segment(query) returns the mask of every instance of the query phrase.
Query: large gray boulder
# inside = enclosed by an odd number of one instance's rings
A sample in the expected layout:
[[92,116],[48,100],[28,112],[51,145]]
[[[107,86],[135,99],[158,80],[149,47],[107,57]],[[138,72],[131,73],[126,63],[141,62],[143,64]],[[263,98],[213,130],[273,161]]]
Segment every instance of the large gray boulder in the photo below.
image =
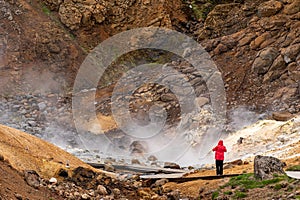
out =
[[274,174],[285,174],[283,167],[287,165],[286,164],[278,159],[274,157],[269,156],[265,156],[257,155],[254,160],[254,173],[257,178],[264,179],[272,179]]

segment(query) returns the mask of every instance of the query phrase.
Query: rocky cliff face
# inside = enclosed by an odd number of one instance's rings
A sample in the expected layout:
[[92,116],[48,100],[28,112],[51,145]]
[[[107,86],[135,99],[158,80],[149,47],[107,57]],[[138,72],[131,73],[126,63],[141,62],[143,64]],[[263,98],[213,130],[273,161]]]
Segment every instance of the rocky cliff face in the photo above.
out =
[[[299,0],[268,1],[264,0],[226,1],[211,4],[211,10],[204,19],[195,20],[192,14],[197,11],[197,7],[188,1],[145,0],[131,1],[105,1],[89,0],[85,1],[57,0],[31,1],[15,0],[13,1],[0,1],[1,10],[0,15],[1,28],[0,43],[0,67],[2,99],[1,111],[6,114],[13,111],[13,119],[19,123],[18,127],[30,127],[24,130],[36,133],[45,126],[41,119],[47,116],[51,122],[57,117],[64,124],[69,124],[71,116],[70,99],[67,98],[78,69],[87,54],[91,50],[105,39],[123,31],[134,28],[148,26],[157,26],[170,28],[188,34],[199,42],[209,53],[221,72],[225,85],[228,109],[244,105],[257,111],[287,111],[295,114],[300,111],[299,92],[299,61],[300,43],[299,39],[300,25]],[[136,90],[131,101],[131,107],[132,115],[136,118],[141,118],[141,122],[146,119],[150,105],[157,103],[167,108],[170,121],[177,122],[180,108],[174,94],[165,88],[155,85],[146,85]],[[186,75],[191,83],[199,98],[197,103],[203,106],[212,103],[206,87],[200,75],[194,73],[188,64],[175,59],[175,62],[169,61],[169,65]],[[97,110],[107,117],[110,113],[110,100],[111,90],[106,88],[101,91],[97,103]],[[130,58],[140,59],[144,52],[134,52],[126,58],[123,64],[117,63],[110,69],[113,74],[121,75],[125,70],[130,69]],[[116,83],[116,78],[107,76],[108,83]],[[45,109],[38,106],[39,102],[46,102]],[[165,59],[150,59],[162,63]],[[154,56],[161,57],[160,51]],[[195,1],[199,5],[205,2]],[[193,126],[199,126],[198,120]],[[26,126],[20,120],[26,121]],[[172,82],[177,80],[174,76]]]
[[[95,46],[102,40],[119,32],[138,27],[153,26],[159,26],[176,29],[185,32],[191,32],[211,55],[221,71],[227,87],[229,106],[246,105],[261,109],[280,110],[287,110],[292,113],[299,112],[297,97],[299,93],[299,55],[300,50],[299,41],[299,1],[264,1],[259,0],[253,1],[232,2],[228,1],[216,5],[204,20],[193,21],[191,15],[195,5],[180,1],[114,1],[70,1],[44,0],[45,4],[58,14],[59,19],[68,29],[72,31],[83,46],[89,49]],[[199,6],[202,2],[195,1]]]
[[299,1],[246,1],[243,3],[234,3],[217,5],[208,15],[203,27],[197,31],[198,39],[210,53],[220,69],[223,73],[223,78],[226,83],[228,99],[228,104],[234,106],[244,104],[257,107],[274,110],[280,109],[292,112],[299,112],[299,57],[300,50],[299,39],[299,32],[300,28],[299,19],[300,14]]
[[[82,1],[44,0],[44,7],[33,0],[32,5],[22,1],[1,2],[3,18],[1,20],[5,26],[1,26],[2,31],[8,34],[1,35],[1,51],[3,55],[1,59],[2,86],[12,89],[13,85],[8,83],[24,81],[20,89],[24,90],[26,83],[30,89],[34,85],[25,82],[34,73],[41,73],[48,79],[49,87],[56,88],[62,85],[66,85],[66,79],[72,79],[85,54],[77,44],[88,51],[105,39],[117,33],[133,28],[149,26],[159,26],[176,29],[184,32],[188,32],[201,43],[210,54],[222,72],[226,87],[229,107],[234,107],[240,105],[246,105],[258,108],[274,110],[287,110],[293,113],[299,112],[299,66],[299,1],[270,1],[258,0],[254,1],[232,2],[228,1],[216,5],[204,20],[195,21],[191,14],[195,8],[190,2],[153,0],[127,1],[98,1],[94,0]],[[54,74],[59,74],[59,78],[54,78]],[[35,78],[37,83],[42,79]],[[42,6],[44,13],[39,10]],[[67,29],[61,28],[60,23]],[[52,21],[59,20],[59,24]],[[26,65],[28,70],[23,70]],[[33,16],[37,20],[31,20]]]
[[[55,144],[76,147],[81,144],[77,137],[73,124],[70,93],[74,79],[83,60],[90,51],[104,40],[120,32],[137,27],[154,26],[171,28],[187,34],[197,40],[209,53],[221,72],[225,85],[228,109],[232,109],[244,105],[256,111],[288,111],[276,119],[285,120],[288,115],[300,112],[300,85],[300,36],[300,0],[255,0],[233,1],[229,0],[208,2],[201,0],[191,1],[172,0],[120,0],[116,1],[84,0],[50,0],[36,1],[12,0],[6,1],[0,0],[0,122],[51,140]],[[166,109],[170,123],[181,123],[186,130],[179,143],[186,139],[191,143],[191,147],[197,146],[210,120],[210,112],[208,104],[211,104],[210,95],[202,78],[189,63],[174,59],[167,64],[186,76],[198,97],[194,103],[203,108],[202,116],[180,115],[178,100],[168,88],[155,84],[146,84],[138,88],[131,96],[129,108],[131,115],[143,125],[148,123],[151,106],[157,104]],[[119,134],[110,109],[112,88],[124,71],[133,67],[130,63],[132,58],[138,59],[146,55],[142,52],[135,52],[126,57],[120,58],[120,62],[116,64],[109,70],[115,76],[108,76],[104,83],[113,83],[108,87],[97,90],[96,107],[101,120],[108,131],[113,130],[107,134],[121,148],[131,148],[132,153],[142,154],[147,150],[144,144],[129,140]],[[261,146],[290,143],[288,154],[299,154],[298,142],[291,141],[298,132],[280,125],[266,136],[257,134]],[[255,150],[252,145],[257,145],[257,141],[252,142],[253,136],[248,134],[243,143],[245,153],[249,146]],[[159,61],[155,56],[161,57],[161,52],[155,52],[149,61],[163,63],[165,57]],[[140,190],[139,195],[148,198],[156,195],[149,189],[145,196],[145,190]],[[163,79],[177,85],[178,76],[162,77]],[[240,133],[231,140],[233,148],[240,137]],[[140,182],[129,188],[130,191],[139,190]],[[11,140],[24,145],[14,138],[2,144],[12,144]],[[136,79],[129,79],[126,83],[134,85]],[[108,187],[120,196],[120,192],[114,187]],[[182,95],[189,93],[189,89],[182,89]],[[287,152],[281,151],[277,155],[284,157]],[[202,4],[210,10],[200,10]],[[93,127],[93,123],[99,122],[89,121],[88,126]],[[22,148],[27,155],[28,147]],[[175,148],[181,150],[178,144]],[[7,152],[6,157],[12,156]],[[21,166],[17,162],[14,166]],[[161,187],[156,192],[160,193]]]
[[178,0],[174,1],[156,0],[130,0],[112,1],[82,0],[76,1],[68,0],[64,1],[60,0],[44,0],[45,3],[51,10],[56,12],[60,21],[69,29],[73,32],[84,47],[88,49],[95,47],[102,40],[119,32],[134,28],[152,26],[161,26],[171,28],[187,22],[187,16],[183,11],[185,6]]
[[53,21],[43,13],[37,2],[28,3],[25,1],[0,1],[1,10],[0,15],[1,24],[0,29],[0,69],[1,81],[0,85],[2,94],[4,95],[23,93],[28,93],[36,91],[41,93],[58,92],[62,92],[65,86],[72,81],[70,78],[80,64],[83,58],[83,52],[72,40],[69,34],[63,30],[59,24]]

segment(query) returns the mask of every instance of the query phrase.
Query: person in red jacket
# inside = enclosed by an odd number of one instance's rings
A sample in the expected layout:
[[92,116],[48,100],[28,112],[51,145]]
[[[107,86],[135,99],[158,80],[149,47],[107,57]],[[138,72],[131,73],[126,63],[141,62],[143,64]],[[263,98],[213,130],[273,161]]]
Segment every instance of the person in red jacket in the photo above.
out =
[[214,150],[212,151],[215,151],[216,167],[216,174],[219,175],[223,175],[223,166],[224,156],[224,152],[227,152],[227,150],[225,146],[223,144],[223,140],[219,140],[218,145],[212,149]]

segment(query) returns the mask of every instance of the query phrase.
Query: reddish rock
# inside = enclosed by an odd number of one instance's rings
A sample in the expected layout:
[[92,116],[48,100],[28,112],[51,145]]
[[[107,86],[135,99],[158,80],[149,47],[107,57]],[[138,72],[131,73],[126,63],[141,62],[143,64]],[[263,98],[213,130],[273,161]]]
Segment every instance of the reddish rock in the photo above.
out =
[[226,47],[225,45],[221,43],[215,48],[214,53],[216,55],[220,54],[227,51],[228,51],[227,45]]
[[263,17],[268,17],[273,15],[277,13],[281,10],[283,6],[281,2],[280,1],[270,0],[272,1],[268,1],[261,4],[258,8],[258,16]]
[[250,45],[251,49],[256,49],[260,47],[260,45],[268,39],[271,38],[271,34],[269,32],[265,32],[267,33],[264,33],[256,38],[256,39],[251,42]]
[[242,165],[243,163],[244,162],[240,159],[230,162],[230,164],[235,165]]
[[239,46],[243,46],[249,44],[256,36],[256,34],[255,33],[251,33],[249,34],[248,34],[240,40],[239,41],[238,47]]
[[294,115],[288,112],[284,111],[285,112],[276,112],[272,113],[272,118],[278,121],[287,121],[294,117]]
[[300,1],[294,0],[296,1],[291,1],[292,3],[286,6],[285,7],[283,11],[284,13],[290,15],[300,12]]

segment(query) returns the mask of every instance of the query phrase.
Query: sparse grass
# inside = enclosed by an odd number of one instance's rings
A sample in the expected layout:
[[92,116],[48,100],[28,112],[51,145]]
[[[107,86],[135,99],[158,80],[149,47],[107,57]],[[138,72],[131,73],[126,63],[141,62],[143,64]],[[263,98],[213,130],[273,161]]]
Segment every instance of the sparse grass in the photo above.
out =
[[277,183],[285,179],[281,178],[283,177],[280,177],[272,179],[268,180],[265,180],[261,181],[262,185],[263,188],[264,186],[272,184]]
[[43,4],[42,6],[42,10],[46,15],[50,15],[51,11],[50,10],[47,6]]
[[247,197],[247,194],[243,192],[237,191],[234,196],[234,197],[238,199]]
[[195,0],[189,1],[183,0],[183,2],[188,3],[193,13],[193,14],[197,20],[202,19],[206,19],[207,16],[209,12],[213,9],[215,5],[219,4],[221,2],[214,0],[206,0],[205,2],[203,1]]
[[288,183],[291,183],[295,181],[295,179],[288,177],[287,178]]
[[232,195],[234,193],[231,191],[225,191],[224,194],[227,195]]
[[75,39],[76,38],[74,34],[70,32],[69,31],[69,35],[71,39]]
[[286,170],[289,171],[300,171],[300,165],[296,165],[294,166],[290,167]]
[[[287,187],[287,182],[290,183],[296,180],[292,179],[285,175],[282,175],[274,174],[273,179],[266,180],[262,180],[255,177],[253,173],[247,173],[249,174],[245,174],[231,178],[227,183],[219,187],[222,191],[221,194],[226,195],[230,195],[230,198],[235,199],[241,199],[247,197],[247,191],[251,189],[268,187],[266,188],[271,188],[280,193],[282,191],[288,192],[289,191],[289,187]],[[293,189],[291,186],[291,191],[293,191]],[[230,188],[232,189],[234,190],[230,190]],[[280,189],[284,188],[284,190]],[[295,199],[299,199],[299,196],[298,198]]]
[[216,199],[219,195],[219,193],[220,192],[216,191],[212,193],[212,200]]
[[276,190],[280,190],[282,187],[282,185],[280,184],[275,184],[274,189]]
[[235,177],[231,178],[230,181],[224,186],[230,186],[234,188],[238,186],[248,189],[261,188],[267,185],[274,184],[287,179],[287,177],[285,176],[279,176],[272,178],[274,179],[266,180],[260,180],[255,178],[254,176],[255,175],[251,173],[249,174],[245,174]]
[[202,3],[199,5],[196,0],[195,0],[191,2],[192,9],[194,14],[196,18],[197,19],[201,19],[199,18],[206,19],[207,16],[209,12],[213,9],[214,5],[214,3],[212,1],[208,0],[207,3],[203,4]]

